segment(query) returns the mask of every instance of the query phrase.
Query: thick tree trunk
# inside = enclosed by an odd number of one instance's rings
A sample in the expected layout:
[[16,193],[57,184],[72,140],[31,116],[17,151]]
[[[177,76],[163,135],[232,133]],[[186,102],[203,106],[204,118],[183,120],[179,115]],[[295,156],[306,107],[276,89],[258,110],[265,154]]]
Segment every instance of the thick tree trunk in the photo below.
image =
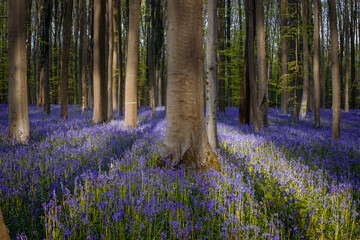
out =
[[130,0],[130,7],[129,26],[128,47],[127,62],[126,67],[125,90],[125,125],[129,127],[137,127],[137,73],[138,57],[139,35],[139,27],[140,5],[140,0]]
[[288,102],[289,98],[288,83],[288,68],[287,37],[287,0],[281,0],[281,65],[282,73],[281,78],[282,82],[281,99],[281,108],[280,112],[283,114],[288,114]]
[[216,55],[217,33],[217,0],[208,0],[208,33],[206,49],[206,129],[210,144],[213,148],[217,148],[217,116],[216,118],[217,110],[217,78]]
[[68,86],[69,68],[70,46],[71,42],[72,22],[72,18],[73,0],[68,0],[66,3],[65,19],[65,23],[63,37],[64,38],[63,45],[64,49],[63,51],[62,70],[62,84],[61,105],[61,118],[67,119],[68,117]]
[[258,101],[259,107],[258,111],[259,115],[259,127],[262,128],[267,124],[267,109],[268,105],[267,100],[267,92],[266,69],[266,55],[265,42],[264,19],[264,11],[263,0],[256,0],[256,28],[257,46],[258,80],[259,84]]
[[106,15],[106,2],[103,0],[94,0],[94,35],[93,58],[93,83],[94,99],[93,122],[98,123],[107,121],[107,83],[106,79],[105,58],[105,33],[106,23],[105,19]]
[[340,86],[339,64],[338,55],[339,57],[338,50],[338,38],[336,12],[335,0],[328,0],[329,9],[330,27],[331,49],[331,59],[332,87],[332,139],[340,139],[340,109],[341,105]]
[[247,24],[246,31],[247,52],[246,59],[246,73],[248,81],[250,88],[250,119],[253,124],[253,128],[255,132],[259,132],[258,114],[257,91],[257,86],[255,73],[254,54],[254,39],[255,41],[254,35],[255,31],[254,26],[255,17],[254,19],[255,6],[253,1],[246,1],[246,20]]
[[112,92],[113,84],[113,49],[114,41],[113,20],[113,7],[112,1],[114,0],[107,0],[108,2],[107,7],[108,5],[107,12],[108,33],[109,39],[108,37],[109,45],[108,49],[107,80],[107,92],[108,96],[107,107],[107,119],[109,120],[113,118],[113,90]]
[[[0,209],[0,239],[3,240],[10,240],[9,231],[6,226],[4,220],[2,213],[1,207]],[[13,0],[8,0],[11,1],[15,1]]]
[[219,169],[217,157],[212,150],[207,137],[204,118],[203,85],[203,37],[202,0],[169,0],[168,5],[168,80],[167,103],[167,121],[165,139],[158,165],[164,167],[177,167],[181,165],[186,165],[198,169]]
[[218,76],[219,92],[218,98],[219,96],[219,112],[225,112],[225,106],[226,102],[225,95],[225,61],[226,61],[224,52],[225,50],[225,0],[219,0],[219,9],[218,7],[219,17],[218,15],[219,20],[218,43],[219,56],[218,63],[219,72]]
[[313,63],[313,67],[314,89],[314,126],[317,128],[321,127],[320,126],[320,44],[319,23],[319,0],[314,0],[314,48]]
[[26,77],[26,5],[23,0],[8,0],[8,65],[9,69],[8,76],[8,130],[9,138],[16,142],[24,142],[28,141],[30,131],[28,109],[27,84]]
[[305,118],[306,116],[307,111],[308,107],[309,83],[309,57],[308,38],[308,34],[307,30],[308,26],[307,18],[308,12],[308,2],[307,0],[303,0],[302,9],[303,31],[303,78],[302,95],[300,113],[301,118]]

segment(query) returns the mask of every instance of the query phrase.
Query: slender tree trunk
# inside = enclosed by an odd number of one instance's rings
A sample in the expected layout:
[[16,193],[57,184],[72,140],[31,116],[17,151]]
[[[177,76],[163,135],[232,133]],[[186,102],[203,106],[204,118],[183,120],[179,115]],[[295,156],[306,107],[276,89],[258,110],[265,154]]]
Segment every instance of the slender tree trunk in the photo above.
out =
[[35,48],[35,71],[36,91],[36,95],[37,109],[39,109],[40,105],[40,50],[39,41],[38,39],[40,38],[39,29],[39,14],[40,4],[39,0],[36,1],[35,22],[35,30],[36,38],[35,36],[36,41]]
[[79,105],[81,101],[81,84],[80,80],[81,81],[76,72],[78,69],[79,53],[78,55],[79,41],[79,0],[75,0],[75,4],[74,27],[75,27],[74,32],[74,73],[75,72],[73,76],[74,78],[74,105],[77,105],[78,103],[77,99],[79,94]]
[[[0,209],[0,239],[5,240],[10,240],[9,231],[6,226],[4,220],[1,208]],[[8,0],[11,1],[15,1],[13,0]]]
[[281,63],[282,73],[281,78],[282,82],[281,101],[281,108],[280,112],[283,114],[288,114],[288,101],[289,97],[288,84],[288,68],[287,37],[287,5],[287,0],[281,0]]
[[121,0],[118,0],[118,5],[117,3],[118,11],[117,22],[118,22],[117,26],[118,32],[118,57],[119,69],[118,88],[118,113],[121,117],[123,114],[123,66],[123,53],[122,34],[122,28],[121,13],[122,11]]
[[148,34],[147,38],[148,40],[147,51],[148,49],[148,60],[147,58],[148,67],[149,81],[150,89],[149,93],[150,97],[150,114],[151,118],[153,115],[153,111],[155,107],[155,80],[156,82],[155,75],[155,37],[156,31],[155,18],[156,0],[149,0],[151,10],[150,21],[150,25],[147,32]]
[[[27,84],[26,77],[26,5],[23,0],[8,0],[8,65],[9,69],[8,76],[8,130],[9,138],[16,142],[27,142],[29,137],[30,131],[28,109]],[[0,223],[0,234],[4,230]]]
[[50,83],[49,79],[50,75],[50,29],[51,21],[52,5],[52,1],[46,1],[45,19],[44,22],[44,56],[44,82],[43,80],[44,86],[44,111],[46,114],[50,114]]
[[167,107],[167,122],[164,146],[161,152],[161,157],[158,162],[158,166],[171,167],[178,167],[181,165],[186,165],[198,169],[219,169],[217,157],[212,150],[207,137],[204,116],[203,87],[203,39],[202,0],[168,0],[168,76]]
[[303,0],[302,9],[303,31],[303,77],[302,96],[300,114],[301,117],[304,118],[306,117],[307,109],[308,109],[309,82],[309,58],[308,37],[308,30],[307,32],[308,24],[307,20],[308,10],[308,2],[307,0]]
[[68,117],[68,108],[67,110],[68,102],[68,88],[69,66],[70,48],[71,42],[72,22],[72,18],[73,0],[68,0],[66,3],[65,19],[65,23],[63,37],[64,39],[63,44],[64,48],[63,52],[62,69],[62,84],[61,105],[61,118],[67,119]]
[[109,120],[113,118],[113,90],[112,92],[113,84],[113,48],[114,42],[113,21],[113,6],[112,1],[114,0],[106,0],[108,1],[107,16],[108,29],[108,33],[109,39],[108,37],[109,44],[108,51],[108,55],[107,76],[107,92],[108,96],[107,107],[107,115],[108,113],[107,119]]
[[88,43],[88,34],[86,33],[87,27],[87,13],[86,0],[80,0],[80,39],[79,60],[79,80],[81,83],[81,99],[80,97],[82,112],[83,114],[86,107],[86,77],[87,61],[88,53],[87,55]]
[[257,48],[258,77],[259,85],[258,99],[259,107],[258,111],[259,113],[259,127],[262,128],[267,124],[267,95],[266,66],[266,55],[265,42],[264,19],[264,11],[263,0],[256,0],[256,26]]
[[320,126],[320,44],[319,23],[319,0],[314,0],[314,46],[313,67],[314,89],[314,126],[317,128],[321,127]]
[[93,121],[96,123],[105,122],[107,119],[107,87],[105,63],[105,37],[106,19],[105,21],[106,13],[106,2],[103,0],[94,0],[94,35],[93,58],[93,82],[94,100]]
[[140,5],[140,0],[130,0],[129,32],[128,41],[128,49],[126,69],[125,90],[125,125],[131,127],[137,127],[137,73],[138,57],[139,35],[139,27]]
[[[229,51],[231,48],[231,0],[227,0],[226,3],[227,3],[226,12],[226,47]],[[226,58],[227,66],[227,79],[228,83],[227,87],[228,91],[227,96],[227,104],[228,106],[232,106],[232,79],[231,74],[232,76],[231,70],[232,66],[231,62],[231,58],[230,54],[227,54]]]
[[216,115],[217,109],[217,78],[216,55],[217,33],[217,0],[208,0],[208,33],[206,49],[206,129],[210,144],[213,148],[217,148],[217,119]]
[[349,80],[350,76],[349,67],[349,29],[347,28],[351,27],[349,25],[348,3],[348,2],[349,1],[345,0],[345,22],[344,20],[345,28],[344,26],[345,34],[345,83],[344,98],[345,103],[344,104],[345,112],[349,112]]
[[339,63],[338,56],[339,56],[338,51],[338,38],[336,13],[335,0],[328,0],[329,9],[330,27],[331,49],[331,59],[332,87],[332,139],[340,139],[340,107],[341,102],[340,89]]
[[219,0],[219,6],[218,10],[219,14],[219,19],[218,24],[219,22],[218,41],[218,45],[219,55],[218,64],[219,72],[218,76],[219,90],[219,112],[225,112],[225,106],[226,102],[225,95],[225,61],[226,61],[224,52],[225,50],[225,0]]
[[358,108],[357,97],[358,97],[357,90],[356,71],[356,58],[355,39],[355,22],[356,16],[354,8],[354,0],[350,0],[351,14],[350,38],[350,45],[351,49],[350,53],[351,63],[351,81],[352,85],[351,90],[351,107],[354,109]]

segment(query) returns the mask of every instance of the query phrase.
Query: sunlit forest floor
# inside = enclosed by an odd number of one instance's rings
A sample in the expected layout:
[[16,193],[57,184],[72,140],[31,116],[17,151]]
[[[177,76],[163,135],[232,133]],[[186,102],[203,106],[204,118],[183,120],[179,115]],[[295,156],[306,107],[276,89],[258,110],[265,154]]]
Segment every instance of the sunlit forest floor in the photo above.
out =
[[89,109],[83,115],[78,107],[69,106],[69,120],[60,119],[60,106],[52,105],[52,113],[48,116],[34,106],[30,106],[31,139],[27,145],[11,145],[7,139],[7,105],[0,105],[0,205],[12,237],[16,239],[198,239],[359,239],[360,233],[360,111],[350,110],[350,114],[341,112],[341,141],[331,142],[331,109],[321,110],[321,129],[312,128],[312,115],[293,125],[290,116],[277,114],[276,109],[269,109],[269,126],[258,134],[253,132],[251,126],[238,126],[238,108],[227,108],[226,113],[218,113],[218,127],[219,147],[216,152],[221,163],[221,171],[193,172],[189,169],[167,170],[154,168],[164,139],[166,122],[164,108],[156,108],[153,120],[149,116],[149,108],[142,108],[138,114],[138,128],[126,131],[123,119],[118,117],[105,124],[91,124],[92,113]]

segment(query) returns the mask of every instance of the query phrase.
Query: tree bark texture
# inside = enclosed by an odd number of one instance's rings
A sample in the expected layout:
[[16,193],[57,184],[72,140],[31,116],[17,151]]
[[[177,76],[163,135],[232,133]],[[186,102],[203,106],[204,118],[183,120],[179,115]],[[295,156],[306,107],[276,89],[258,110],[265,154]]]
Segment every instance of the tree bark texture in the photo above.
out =
[[130,0],[129,26],[128,44],[128,48],[126,68],[125,89],[125,125],[131,127],[137,127],[137,66],[138,62],[139,30],[140,3],[140,0]]
[[[5,224],[5,223],[2,212],[2,211],[0,207],[0,239],[3,240],[10,240],[9,231]],[[15,1],[13,0],[8,0],[11,1]]]
[[321,127],[320,126],[320,41],[319,26],[320,28],[319,19],[319,0],[314,0],[314,48],[313,63],[313,67],[314,89],[314,126],[317,128]]
[[206,129],[210,144],[213,148],[217,147],[217,91],[217,78],[216,55],[217,33],[217,0],[208,0],[208,32],[206,48]]
[[62,90],[61,97],[61,118],[67,119],[68,117],[68,88],[69,68],[70,46],[71,42],[72,22],[72,18],[73,0],[68,0],[66,3],[65,19],[65,23],[63,37],[64,38],[63,43],[63,49],[62,70],[62,87],[61,92]]
[[87,107],[86,94],[86,72],[87,66],[88,50],[88,34],[86,33],[87,29],[87,13],[86,0],[80,0],[80,39],[79,60],[79,80],[81,83],[81,90],[82,92],[80,102],[82,112],[83,114],[86,107]]
[[264,11],[263,0],[256,0],[256,24],[257,50],[258,80],[259,84],[258,89],[259,89],[258,96],[258,104],[259,110],[258,108],[259,118],[259,127],[262,128],[267,124],[267,109],[268,105],[267,100],[267,91],[266,68],[266,54],[265,41],[264,18]]
[[308,107],[309,83],[309,58],[308,37],[308,30],[307,32],[308,24],[307,20],[308,10],[308,0],[303,0],[302,8],[303,32],[303,78],[302,95],[300,113],[300,117],[305,119]]
[[335,0],[328,0],[329,9],[330,27],[331,49],[331,63],[332,85],[332,139],[340,139],[340,110],[341,106],[340,83],[339,63],[338,37],[337,26],[336,11]]
[[203,37],[202,0],[168,0],[168,79],[167,102],[167,122],[164,146],[161,152],[161,156],[158,162],[158,166],[165,167],[177,167],[181,165],[191,166],[195,169],[219,169],[217,157],[211,149],[206,132],[204,114],[203,89]]
[[344,26],[345,34],[345,80],[344,99],[344,106],[345,112],[349,112],[349,82],[350,78],[349,57],[349,21],[348,6],[348,2],[349,1],[345,0],[345,23],[344,21],[345,27]]
[[118,113],[121,117],[123,114],[123,52],[122,33],[122,23],[121,19],[122,13],[121,15],[122,9],[122,5],[121,7],[122,1],[118,0],[117,4],[118,10],[117,22],[118,22],[117,26],[118,32],[118,58],[119,68],[118,87]]
[[112,89],[113,87],[113,51],[114,41],[113,20],[113,6],[112,1],[114,0],[107,0],[108,4],[106,5],[108,6],[107,11],[107,20],[108,40],[109,44],[108,47],[107,78],[107,92],[108,96],[107,107],[107,119],[109,120],[113,118],[113,93]]
[[16,142],[24,142],[28,141],[30,131],[28,109],[27,84],[26,77],[26,1],[22,0],[8,0],[8,65],[9,69],[8,78],[8,133],[10,138]]
[[219,70],[218,78],[219,90],[218,88],[219,106],[219,112],[225,112],[226,99],[225,98],[225,68],[226,70],[225,61],[226,61],[224,52],[225,50],[225,0],[219,0],[218,10],[219,16],[218,15],[219,20],[218,43],[219,56],[218,63],[218,72]]
[[280,8],[281,14],[281,67],[282,71],[281,79],[282,83],[281,100],[281,108],[280,112],[283,114],[288,114],[288,102],[289,98],[288,83],[288,68],[287,37],[287,0],[281,0],[281,10]]
[[105,56],[105,36],[106,20],[105,22],[106,14],[106,1],[102,0],[94,0],[94,28],[93,63],[93,81],[94,103],[93,118],[93,122],[98,123],[107,121],[107,83],[106,79]]

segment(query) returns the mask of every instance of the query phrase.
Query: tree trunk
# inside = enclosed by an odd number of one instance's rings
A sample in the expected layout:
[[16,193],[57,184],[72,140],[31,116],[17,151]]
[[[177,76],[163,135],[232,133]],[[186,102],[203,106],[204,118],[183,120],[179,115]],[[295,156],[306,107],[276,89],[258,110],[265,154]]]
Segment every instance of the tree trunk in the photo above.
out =
[[308,10],[308,2],[307,0],[303,0],[302,8],[303,30],[303,77],[302,96],[300,114],[301,118],[305,118],[306,116],[307,111],[308,107],[309,83],[309,58],[308,37],[308,30],[307,32],[308,24],[307,20]]
[[87,27],[87,13],[86,0],[80,0],[80,38],[79,61],[79,80],[81,83],[81,106],[82,112],[83,114],[86,107],[87,107],[86,102],[86,78],[87,60],[88,56],[87,52],[88,46],[88,34],[86,33]]
[[212,150],[206,132],[204,114],[203,89],[203,37],[202,0],[168,0],[168,80],[167,103],[167,122],[164,146],[161,152],[161,157],[158,161],[158,166],[167,167],[178,167],[182,165],[193,167],[195,169],[219,169],[217,157]]
[[[1,207],[0,209],[0,239],[5,240],[10,240],[9,231],[6,226],[4,220],[2,213]],[[13,0],[8,0],[11,1],[15,1]]]
[[46,6],[47,6],[45,10],[44,29],[44,43],[43,47],[44,55],[43,54],[44,60],[44,81],[43,79],[44,87],[44,111],[46,114],[50,114],[50,83],[49,79],[50,75],[50,31],[52,7],[52,1],[46,1]]
[[317,128],[321,127],[320,126],[320,48],[319,19],[319,0],[314,0],[314,48],[313,63],[313,67],[314,89],[314,126]]
[[210,144],[213,148],[217,147],[217,91],[217,78],[216,55],[217,33],[217,0],[208,0],[208,33],[206,49],[206,129]]
[[349,1],[345,0],[345,22],[344,20],[345,28],[344,26],[345,34],[345,79],[344,102],[345,100],[344,106],[345,112],[349,112],[349,80],[350,76],[349,67],[349,22],[348,5],[348,2]]
[[148,26],[148,32],[147,30],[148,36],[147,35],[148,43],[147,47],[148,55],[148,59],[147,59],[149,83],[150,87],[149,93],[150,101],[150,117],[154,116],[153,115],[153,111],[155,107],[155,80],[156,82],[155,73],[155,37],[156,31],[155,18],[156,0],[149,0],[150,6],[151,15],[150,19],[147,20],[150,21],[150,26]]
[[259,116],[259,127],[262,128],[267,124],[267,92],[266,69],[266,55],[265,42],[264,19],[264,11],[263,0],[256,0],[256,26],[257,48],[258,77],[259,87],[258,97],[259,109],[258,108]]
[[226,101],[225,96],[225,61],[226,61],[224,52],[225,50],[225,0],[219,0],[218,10],[219,14],[219,19],[218,24],[219,22],[218,41],[218,45],[219,55],[218,64],[219,72],[218,76],[219,90],[219,112],[225,112],[225,105]]
[[288,68],[287,37],[287,0],[281,0],[281,65],[282,73],[281,78],[282,82],[281,101],[281,108],[280,112],[283,114],[288,114],[288,102],[289,98],[288,83]]
[[[228,52],[231,48],[231,0],[227,0],[226,3],[227,3],[226,12],[226,47],[228,50]],[[232,66],[231,62],[231,58],[230,54],[227,54],[226,58],[227,66],[227,80],[228,82],[227,87],[228,91],[227,96],[227,106],[232,106],[232,85],[231,70]]]
[[339,56],[338,51],[338,38],[336,12],[335,0],[328,0],[329,9],[330,27],[331,49],[331,62],[332,84],[332,139],[340,139],[340,106],[341,102],[340,89],[339,63],[338,56]]
[[247,24],[246,31],[247,50],[246,61],[246,73],[250,89],[250,119],[253,124],[253,128],[255,132],[259,132],[258,114],[257,93],[257,86],[255,73],[254,54],[254,39],[255,41],[254,35],[255,31],[254,26],[255,17],[254,19],[255,6],[253,1],[246,1],[246,20]]
[[118,88],[118,115],[122,116],[123,114],[123,53],[122,34],[122,28],[121,13],[122,11],[121,0],[118,0],[117,4],[118,10],[117,22],[118,36],[118,57],[119,69]]
[[65,19],[65,23],[63,37],[64,38],[63,43],[63,50],[62,71],[62,81],[61,108],[61,118],[67,119],[68,117],[68,108],[67,110],[68,102],[68,85],[69,69],[69,65],[70,47],[71,43],[72,21],[73,0],[68,0],[66,3]]
[[106,1],[100,0],[94,0],[94,35],[93,58],[93,82],[94,100],[93,121],[96,123],[105,122],[107,119],[107,83],[106,79],[105,58],[105,37],[106,19],[105,21],[106,13]]
[[350,53],[351,61],[351,81],[352,85],[351,90],[351,107],[354,109],[358,108],[357,98],[358,96],[357,91],[358,85],[357,87],[356,75],[356,71],[355,73],[356,67],[356,58],[355,39],[355,22],[356,16],[354,8],[354,0],[350,0],[351,14],[350,38],[350,45],[351,49]]
[[125,90],[125,125],[129,127],[137,127],[137,73],[138,57],[139,35],[139,27],[140,5],[140,0],[130,0],[129,26],[128,45],[127,62],[126,67]]
[[[26,5],[23,0],[8,0],[8,65],[9,69],[8,76],[8,130],[9,138],[16,142],[27,142],[29,137],[30,131],[28,109],[27,87],[26,74]],[[0,226],[0,233],[1,231],[1,224]]]
[[78,70],[78,66],[79,56],[78,52],[79,44],[79,0],[75,0],[75,4],[74,27],[75,27],[74,32],[74,70],[75,74],[73,75],[74,77],[74,102],[73,100],[74,105],[77,105],[78,103],[77,99],[79,94],[79,105],[81,101],[81,88],[80,77],[79,79],[77,72],[76,74],[76,70]]
[[107,11],[107,19],[108,27],[107,25],[109,39],[108,37],[109,44],[108,51],[108,55],[107,76],[107,92],[108,96],[107,107],[107,119],[109,120],[113,118],[113,90],[112,92],[113,84],[113,49],[114,41],[113,20],[113,12],[112,1],[114,0],[107,0],[108,4],[106,5],[108,6]]

